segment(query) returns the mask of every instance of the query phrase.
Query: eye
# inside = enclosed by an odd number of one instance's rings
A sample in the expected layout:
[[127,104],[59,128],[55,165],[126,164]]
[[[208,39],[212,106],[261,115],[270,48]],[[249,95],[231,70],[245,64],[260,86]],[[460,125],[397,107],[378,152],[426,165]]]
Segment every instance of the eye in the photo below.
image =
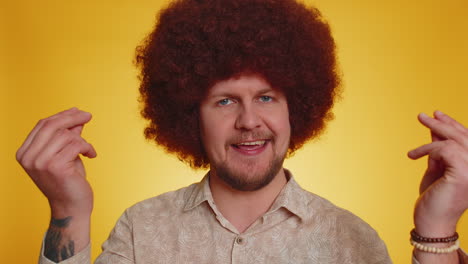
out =
[[228,105],[233,103],[233,101],[232,100],[228,98],[225,98],[223,99],[219,101],[218,100],[218,105],[223,106]]
[[270,102],[274,99],[272,97],[268,96],[261,96],[260,99],[261,102]]

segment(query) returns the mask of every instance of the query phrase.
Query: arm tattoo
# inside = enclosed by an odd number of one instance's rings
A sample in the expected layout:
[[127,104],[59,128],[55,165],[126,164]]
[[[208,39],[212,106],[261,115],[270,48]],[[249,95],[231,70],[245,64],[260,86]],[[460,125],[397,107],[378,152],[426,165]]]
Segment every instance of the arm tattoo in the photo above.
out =
[[69,216],[62,219],[56,219],[52,218],[45,240],[44,251],[44,255],[49,259],[55,262],[59,262],[69,258],[75,254],[74,249],[74,241],[70,239],[65,239],[62,233],[64,229],[68,227],[72,218],[73,217]]
[[69,216],[67,217],[62,219],[58,219],[52,218],[51,221],[51,225],[61,228],[63,228],[68,227],[70,222],[72,218],[73,217]]

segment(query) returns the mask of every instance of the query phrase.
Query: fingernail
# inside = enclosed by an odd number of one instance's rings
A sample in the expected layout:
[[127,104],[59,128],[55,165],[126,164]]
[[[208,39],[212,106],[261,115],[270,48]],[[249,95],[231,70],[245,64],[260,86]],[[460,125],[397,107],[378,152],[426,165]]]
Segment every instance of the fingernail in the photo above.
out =
[[426,118],[430,117],[426,114],[422,112],[423,113],[418,114],[422,117]]
[[438,110],[437,111],[436,109],[435,114],[444,115],[445,115],[442,111]]

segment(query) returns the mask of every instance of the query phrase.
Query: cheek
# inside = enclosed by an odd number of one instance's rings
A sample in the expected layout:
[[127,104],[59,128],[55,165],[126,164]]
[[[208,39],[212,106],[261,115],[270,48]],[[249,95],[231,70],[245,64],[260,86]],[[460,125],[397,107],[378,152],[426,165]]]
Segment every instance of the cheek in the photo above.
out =
[[276,133],[278,137],[282,137],[287,138],[289,139],[291,130],[290,125],[289,115],[287,107],[283,107],[279,109],[278,109],[275,114],[269,114],[270,122],[272,125],[272,130]]
[[221,151],[225,148],[225,144],[230,134],[230,124],[229,119],[225,116],[215,114],[211,112],[207,113],[202,113],[201,115],[200,124],[201,136],[203,143],[204,148],[208,153]]
[[291,129],[288,115],[284,116],[282,116],[281,120],[278,120],[277,127],[275,133],[277,133],[278,146],[281,152],[282,151],[287,151],[290,145],[291,131]]
[[280,132],[278,133],[281,133],[281,138],[282,136],[288,145],[289,145],[289,141],[291,134],[291,129],[289,119],[289,117],[285,117],[280,124],[278,124]]

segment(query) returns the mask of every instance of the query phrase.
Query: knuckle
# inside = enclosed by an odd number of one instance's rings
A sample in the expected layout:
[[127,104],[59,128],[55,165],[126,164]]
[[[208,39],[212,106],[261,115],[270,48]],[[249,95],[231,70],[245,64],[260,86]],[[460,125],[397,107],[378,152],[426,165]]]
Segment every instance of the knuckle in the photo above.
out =
[[30,162],[22,157],[18,160],[18,161],[21,166],[25,169],[30,169],[32,167]]
[[448,158],[454,158],[458,156],[458,150],[459,146],[458,145],[455,141],[451,140],[447,140],[446,144],[440,149],[440,154],[445,157]]
[[32,162],[32,169],[39,171],[43,171],[47,167],[46,162],[42,161],[38,159],[37,159]]
[[15,155],[15,158],[17,162],[21,163],[23,154],[21,150],[20,148],[19,151],[18,149]]
[[69,143],[68,144],[69,151],[79,153],[80,151],[83,146],[83,140],[82,140],[78,137],[72,137]]
[[456,146],[457,144],[455,140],[451,139],[447,139],[446,141],[446,145],[445,143],[444,148],[452,148]]
[[69,135],[70,143],[73,147],[80,146],[82,144],[83,140],[79,137],[74,135],[70,135],[70,137]]
[[66,135],[66,130],[62,128],[58,128],[56,132],[54,133],[58,136]]
[[22,166],[23,167],[26,169],[31,169],[33,167],[32,158],[31,160],[28,156],[28,153],[25,154],[21,157],[20,157],[18,161]]
[[43,128],[49,130],[55,130],[62,129],[62,123],[69,117],[65,116],[63,117],[51,119],[46,119],[43,124]]
[[47,120],[48,119],[44,120],[42,127],[44,130],[48,130],[55,129],[55,127],[56,121],[54,120],[49,120],[51,119]]
[[37,123],[36,126],[41,126],[49,119],[45,118],[44,119],[40,119]]
[[55,135],[57,137],[63,138],[65,141],[66,142],[70,142],[72,141],[74,137],[73,133],[72,133],[67,129],[61,128],[59,129],[58,129]]

